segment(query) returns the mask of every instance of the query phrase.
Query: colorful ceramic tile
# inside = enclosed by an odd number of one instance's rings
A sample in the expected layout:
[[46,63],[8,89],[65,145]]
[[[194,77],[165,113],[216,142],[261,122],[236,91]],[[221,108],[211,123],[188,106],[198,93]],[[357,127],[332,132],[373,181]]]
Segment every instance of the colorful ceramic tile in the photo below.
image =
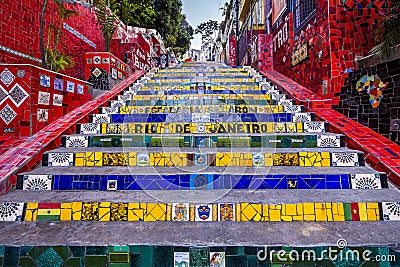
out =
[[70,93],[74,93],[75,91],[75,83],[68,81],[67,80],[66,87],[66,91]]
[[202,221],[206,222],[213,221],[213,205],[211,204],[205,204],[201,205],[195,205],[195,221]]
[[311,119],[311,114],[307,113],[295,113],[293,116],[292,121],[295,122],[309,122],[313,119]]
[[109,64],[110,62],[108,57],[104,58],[102,58],[102,64]]
[[84,94],[84,85],[80,84],[77,84],[77,94]]
[[190,174],[190,188],[194,190],[209,190],[213,189],[213,175],[211,174]]
[[17,83],[16,83],[9,92],[8,95],[9,99],[18,107],[29,97],[29,94]]
[[190,256],[189,252],[174,252],[174,267],[189,267],[189,256]]
[[304,125],[304,132],[315,133],[321,132],[325,132],[325,123],[323,122],[318,122],[315,121],[311,122],[305,122]]
[[74,166],[74,153],[58,153],[50,152],[52,153],[48,153],[48,166],[64,166],[62,167]]
[[18,70],[17,73],[17,77],[21,78],[21,79],[25,77],[26,75],[26,71],[22,69],[20,70]]
[[194,113],[190,114],[192,115],[191,121],[194,123],[203,123],[210,122],[210,114],[208,113]]
[[382,207],[383,219],[386,221],[400,221],[400,202],[384,202],[382,203]]
[[225,252],[210,252],[210,267],[225,267]]
[[9,125],[11,122],[17,115],[17,113],[11,108],[9,104],[6,104],[0,112],[0,117],[4,122],[7,125]]
[[101,70],[99,68],[95,68],[92,72],[93,75],[97,78],[102,74]]
[[98,221],[99,219],[99,204],[98,202],[94,202],[92,203],[82,203],[82,211],[81,220],[84,221]]
[[55,78],[54,81],[54,89],[59,91],[63,91],[64,86],[63,85],[63,80],[61,79]]
[[113,68],[111,68],[111,77],[116,80],[118,77],[117,70]]
[[55,94],[53,94],[53,105],[56,106],[62,106],[63,104],[63,95]]
[[99,56],[94,56],[93,61],[94,64],[101,64],[101,57]]
[[24,203],[0,203],[0,221],[21,221],[24,208]]
[[332,152],[332,166],[337,167],[350,167],[359,166],[358,152]]
[[335,147],[341,147],[340,136],[328,135],[318,135],[317,138],[317,146],[320,147],[332,148]]
[[95,114],[91,115],[93,116],[92,122],[97,124],[106,123],[111,123],[111,117],[106,114]]
[[43,105],[49,105],[50,103],[50,93],[46,92],[39,92],[38,97],[38,104]]
[[111,213],[110,220],[113,221],[128,221],[128,204],[124,203],[112,203],[111,206]]
[[80,127],[80,134],[96,134],[101,133],[101,125],[99,124],[92,123],[88,123],[86,124],[81,124]]
[[203,167],[208,166],[207,158],[207,154],[200,154],[196,153],[195,156],[195,164],[193,165],[198,166],[199,166]]
[[59,203],[39,203],[38,206],[37,217],[37,221],[58,221],[60,220],[61,210],[61,204]]
[[252,163],[254,167],[260,167],[264,166],[265,162],[264,154],[262,153],[253,153],[252,156]]
[[351,185],[352,189],[382,189],[380,174],[352,174],[351,177]]
[[118,180],[108,180],[107,183],[107,191],[116,191],[118,187]]
[[148,154],[140,153],[141,154],[137,154],[137,166],[149,166],[150,164],[150,159]]
[[51,83],[50,77],[45,75],[40,75],[40,85],[44,87],[49,88]]
[[172,221],[189,221],[189,204],[187,203],[173,203],[172,206]]
[[24,175],[23,184],[23,190],[29,190],[33,191],[40,190],[51,190],[52,188],[52,175]]
[[75,135],[73,136],[69,135],[71,136],[66,136],[66,147],[73,148],[82,148],[87,147],[89,146],[88,137],[89,136],[81,136]]
[[0,75],[0,79],[7,87],[11,85],[10,84],[15,80],[15,77],[11,71],[6,68],[5,68],[3,72]]
[[118,71],[118,79],[122,79],[121,80],[123,79],[123,75],[122,72]]
[[218,210],[218,220],[221,221],[235,221],[235,204],[231,203],[226,203],[228,204],[218,204],[219,209]]
[[0,85],[0,104],[2,104],[6,99],[7,101],[8,96],[8,92]]
[[37,109],[37,121],[40,122],[47,122],[48,120],[48,109]]

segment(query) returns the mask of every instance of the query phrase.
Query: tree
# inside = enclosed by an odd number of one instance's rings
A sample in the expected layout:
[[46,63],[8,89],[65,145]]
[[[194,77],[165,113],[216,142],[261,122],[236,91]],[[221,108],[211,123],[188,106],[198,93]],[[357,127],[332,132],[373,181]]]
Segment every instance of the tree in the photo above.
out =
[[219,25],[217,21],[211,20],[210,20],[206,22],[203,22],[199,25],[197,27],[195,31],[195,34],[201,34],[202,36],[202,45],[206,45],[211,42],[212,42],[215,37],[215,32],[219,29]]
[[381,43],[377,45],[370,50],[370,54],[375,55],[381,56],[389,55],[391,47],[393,47],[400,44],[400,0],[392,0],[389,8],[383,12],[382,11],[383,20],[378,27],[374,32],[375,38],[374,36],[374,40]]
[[116,15],[110,10],[110,0],[94,0],[93,3],[95,5],[96,9],[95,8],[96,15],[98,19],[98,23],[101,27],[103,37],[105,41],[106,49],[107,52],[111,51],[110,50],[110,44],[115,31],[117,27],[116,21],[117,19]]
[[163,38],[164,44],[168,47],[174,47],[177,41],[179,33],[183,15],[181,14],[182,8],[182,4],[180,0],[153,0],[153,7],[156,14],[154,26],[153,28],[157,30]]
[[177,40],[176,41],[175,46],[173,50],[179,59],[180,58],[187,52],[190,47],[190,40],[193,39],[194,30],[193,29],[189,24],[187,21],[185,16],[182,16],[182,20],[180,28],[178,32]]
[[119,17],[126,25],[146,28],[150,28],[153,26],[155,19],[155,12],[152,5],[153,0],[112,0],[110,4],[111,9],[115,15]]

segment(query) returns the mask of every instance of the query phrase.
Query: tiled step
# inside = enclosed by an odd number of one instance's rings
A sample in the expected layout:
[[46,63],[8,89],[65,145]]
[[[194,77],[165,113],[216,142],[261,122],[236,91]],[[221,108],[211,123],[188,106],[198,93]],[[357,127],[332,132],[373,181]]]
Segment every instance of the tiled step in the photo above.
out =
[[176,113],[211,113],[244,114],[248,113],[261,114],[273,114],[285,112],[286,113],[296,113],[303,112],[303,106],[294,105],[276,106],[268,105],[270,106],[234,105],[215,105],[207,106],[209,105],[188,106],[123,106],[114,108],[108,107],[104,107],[100,108],[99,115],[110,114],[110,115],[117,114],[148,114],[169,113],[167,114]]
[[313,134],[309,133],[287,134],[278,133],[276,134],[265,134],[262,136],[252,136],[236,134],[224,134],[201,136],[193,136],[188,134],[184,135],[171,135],[166,136],[148,135],[130,135],[126,134],[122,135],[84,135],[78,134],[61,137],[61,147],[77,148],[78,147],[197,147],[201,148],[206,147],[258,147],[281,148],[288,148],[343,147],[345,146],[344,136],[337,134],[327,133]]
[[253,114],[249,113],[245,114],[226,114],[214,113],[170,114],[165,113],[153,114],[116,114],[112,115],[108,114],[93,114],[90,123],[127,123],[150,122],[157,122],[180,123],[182,122],[189,123],[193,122],[198,123],[205,123],[210,122],[214,123],[221,122],[219,123],[230,122],[305,122],[309,122],[315,120],[315,117],[313,113],[306,113],[288,113],[266,114]]
[[285,133],[321,133],[328,132],[329,124],[324,122],[314,121],[309,122],[249,122],[213,123],[146,123],[103,123],[99,124],[93,123],[77,124],[77,133],[80,134],[225,134],[234,134],[238,133],[247,134]]
[[120,147],[106,147],[101,149],[91,147],[89,148],[77,148],[73,149],[65,148],[60,148],[43,154],[42,163],[43,166],[75,166],[79,167],[120,166],[152,166],[156,167],[173,166],[217,166],[221,167],[232,166],[253,167],[270,166],[288,166],[311,167],[345,167],[364,166],[365,164],[363,153],[345,148],[287,148],[276,149],[264,148],[260,149],[256,148],[186,148],[165,147],[161,150],[156,147],[142,148]]
[[320,189],[375,189],[388,188],[387,176],[383,173],[378,173],[368,167],[360,167],[348,168],[344,167],[326,168],[321,173],[321,168],[311,167],[307,168],[297,167],[262,167],[258,168],[250,167],[206,167],[159,167],[155,169],[151,167],[105,167],[100,168],[74,167],[41,167],[29,173],[18,175],[17,189],[30,190],[138,190],[198,190],[202,191],[207,190],[236,189]]

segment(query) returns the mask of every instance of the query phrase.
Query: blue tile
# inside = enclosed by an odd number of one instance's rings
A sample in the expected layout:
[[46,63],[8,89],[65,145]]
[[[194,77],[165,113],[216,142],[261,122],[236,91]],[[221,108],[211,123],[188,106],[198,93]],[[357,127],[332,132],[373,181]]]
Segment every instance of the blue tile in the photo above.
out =
[[326,177],[326,181],[329,182],[340,182],[341,178],[340,175],[333,175],[327,174]]
[[285,189],[287,188],[286,179],[282,177],[278,177],[276,178],[272,178],[264,179],[263,182],[263,188],[266,189]]
[[124,190],[142,190],[142,188],[136,183],[138,182],[133,182],[129,184],[126,184]]
[[327,181],[326,184],[326,189],[344,189],[346,188],[342,188],[341,183],[339,182],[331,182]]

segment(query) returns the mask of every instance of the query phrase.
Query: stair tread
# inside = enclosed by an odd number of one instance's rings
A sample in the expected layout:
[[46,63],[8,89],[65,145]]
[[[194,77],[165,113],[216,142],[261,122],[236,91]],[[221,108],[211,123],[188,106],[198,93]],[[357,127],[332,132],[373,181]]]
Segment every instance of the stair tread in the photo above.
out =
[[[276,223],[272,222],[192,222],[188,223],[182,222],[149,222],[145,223],[137,222],[122,223],[118,222],[82,222],[68,221],[70,222],[10,223],[0,222],[0,228],[8,234],[0,236],[0,243],[4,245],[24,246],[28,245],[37,246],[71,245],[102,246],[106,244],[118,244],[164,246],[189,246],[195,244],[199,246],[274,246],[288,244],[294,247],[313,246],[336,246],[339,239],[344,236],[350,246],[386,246],[399,243],[399,235],[393,234],[400,231],[400,224],[396,222],[386,222],[382,221],[368,222],[283,222]],[[126,234],[117,234],[122,230]],[[359,234],[361,229],[364,234]]]

